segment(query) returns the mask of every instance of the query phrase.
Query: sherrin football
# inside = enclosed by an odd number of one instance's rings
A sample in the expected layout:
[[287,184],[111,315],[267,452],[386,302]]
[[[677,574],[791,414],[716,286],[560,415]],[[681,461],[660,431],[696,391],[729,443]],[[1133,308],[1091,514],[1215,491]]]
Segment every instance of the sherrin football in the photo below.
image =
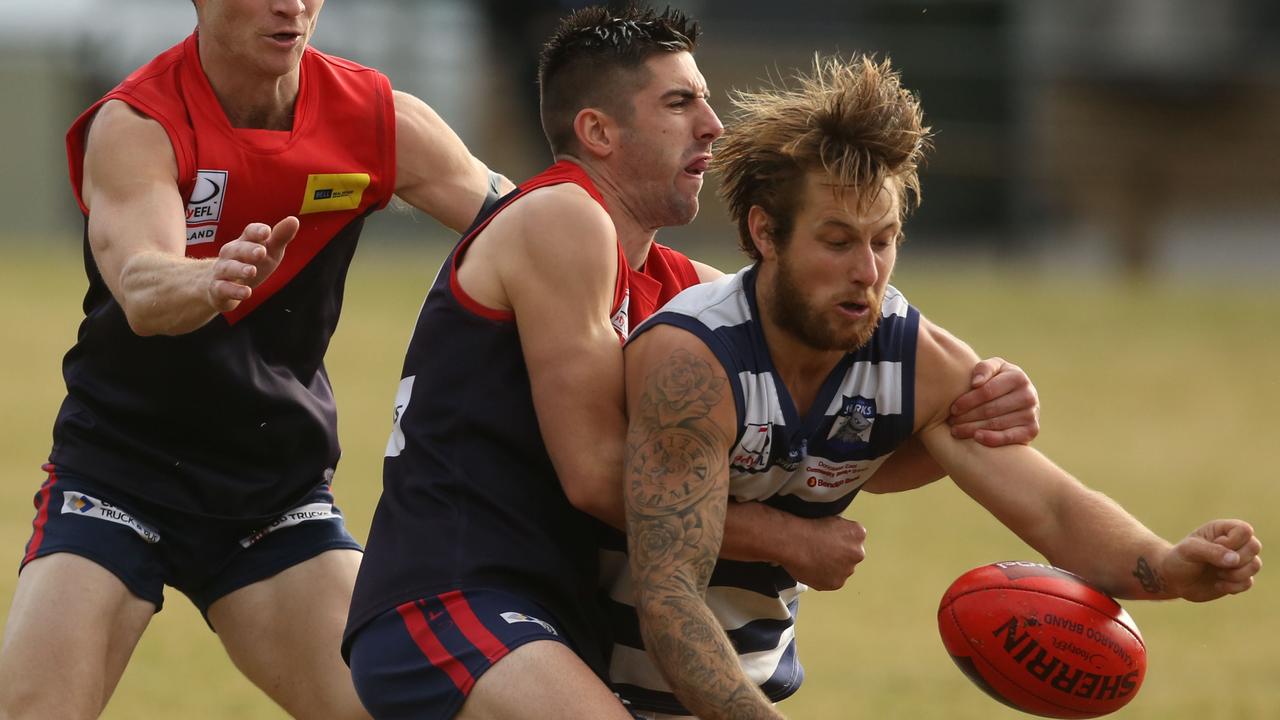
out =
[[976,685],[997,700],[1023,712],[1054,718],[1092,718],[1114,712],[1133,699],[1143,682],[1147,663],[1144,643],[1135,622],[1116,601],[1074,574],[1042,564],[1016,561],[995,563],[970,570],[954,581],[943,596],[938,613],[939,629],[944,645],[955,663]]

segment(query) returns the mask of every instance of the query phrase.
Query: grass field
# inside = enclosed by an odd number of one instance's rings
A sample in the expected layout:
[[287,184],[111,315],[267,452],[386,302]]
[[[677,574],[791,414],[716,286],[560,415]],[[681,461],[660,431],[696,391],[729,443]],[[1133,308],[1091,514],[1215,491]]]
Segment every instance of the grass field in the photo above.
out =
[[[1219,281],[1129,286],[1079,275],[1029,275],[977,265],[915,265],[908,245],[895,283],[933,319],[970,342],[981,355],[1002,354],[1027,368],[1042,394],[1044,430],[1036,445],[1089,484],[1113,496],[1165,537],[1177,538],[1214,516],[1240,516],[1252,521],[1264,541],[1280,539],[1280,420],[1280,291],[1236,288]],[[869,527],[868,557],[843,591],[805,596],[798,639],[808,678],[800,692],[781,707],[792,718],[935,718],[980,720],[1024,717],[986,698],[952,666],[937,637],[934,615],[940,594],[954,577],[970,567],[999,560],[1039,558],[945,481],[903,496],[860,496],[848,513]],[[26,538],[53,417],[62,395],[59,359],[74,338],[84,284],[76,243],[64,240],[54,250],[9,248],[0,271],[0,327],[5,349],[0,355],[0,541],[14,568]],[[1141,693],[1116,719],[1261,720],[1280,717],[1280,596],[1272,569],[1251,593],[1209,605],[1128,602],[1149,646],[1149,672]],[[439,250],[390,249],[366,242],[351,272],[346,312],[331,349],[329,365],[339,403],[345,454],[334,488],[357,537],[365,536],[380,486],[380,463],[404,346],[424,291],[436,272]],[[104,716],[108,718],[282,718],[281,714],[233,670],[214,637],[180,594],[170,591]],[[0,573],[0,607],[6,612],[16,573]]]

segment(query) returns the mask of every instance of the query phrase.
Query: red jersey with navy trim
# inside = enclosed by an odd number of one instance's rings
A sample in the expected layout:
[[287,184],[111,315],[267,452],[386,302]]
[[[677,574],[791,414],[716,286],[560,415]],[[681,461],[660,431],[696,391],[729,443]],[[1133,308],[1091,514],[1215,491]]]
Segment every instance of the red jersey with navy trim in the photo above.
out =
[[[463,588],[500,589],[533,600],[553,613],[583,658],[603,675],[607,638],[597,596],[597,521],[573,508],[562,490],[540,432],[514,314],[489,309],[469,298],[455,280],[459,261],[474,237],[503,209],[536,188],[565,183],[578,184],[603,206],[603,199],[581,167],[562,161],[516,189],[473,226],[449,255],[422,307],[407,354],[396,403],[396,421],[384,466],[384,490],[374,517],[349,616],[347,638],[370,620],[402,603]],[[620,338],[667,299],[699,281],[692,263],[679,252],[654,244],[641,271],[630,270],[619,246],[612,316]]]
[[[395,115],[389,80],[377,71],[307,48],[302,59],[292,128],[286,132],[232,128],[202,70],[195,34],[139,69],[80,116],[66,135],[72,187],[86,217],[85,262],[89,285],[77,342],[63,360],[68,394],[56,420],[51,461],[150,502],[214,517],[272,518],[332,474],[339,457],[334,401],[322,360],[339,316],[346,272],[366,216],[389,202],[395,183]],[[135,336],[96,267],[87,238],[87,209],[80,195],[87,128],[99,106],[115,98],[163,126],[177,161],[180,194],[187,200],[187,256],[212,257],[252,221],[271,225],[292,214],[302,222],[279,267],[243,304],[192,332],[173,337]]]

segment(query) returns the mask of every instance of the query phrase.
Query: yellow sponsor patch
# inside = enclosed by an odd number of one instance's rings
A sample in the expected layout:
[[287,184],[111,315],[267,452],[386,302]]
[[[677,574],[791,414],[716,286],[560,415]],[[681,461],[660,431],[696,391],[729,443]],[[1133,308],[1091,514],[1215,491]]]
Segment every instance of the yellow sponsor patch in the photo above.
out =
[[339,174],[315,174],[309,175],[303,201],[299,214],[351,210],[359,207],[363,193],[370,183],[370,176],[366,173],[341,173]]

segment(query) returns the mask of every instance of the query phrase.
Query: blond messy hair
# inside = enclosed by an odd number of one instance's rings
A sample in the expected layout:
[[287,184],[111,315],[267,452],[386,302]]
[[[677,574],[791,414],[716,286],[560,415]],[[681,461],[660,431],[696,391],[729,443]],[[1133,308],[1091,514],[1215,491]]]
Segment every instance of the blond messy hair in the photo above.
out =
[[716,147],[714,167],[721,175],[720,193],[738,227],[741,249],[756,261],[761,258],[749,231],[748,214],[753,206],[760,206],[770,217],[773,242],[783,244],[790,238],[806,174],[824,170],[838,187],[856,191],[860,207],[869,206],[886,180],[896,179],[903,218],[922,198],[917,169],[930,145],[930,128],[923,125],[923,114],[917,97],[903,86],[887,58],[880,63],[867,54],[848,59],[815,55],[812,74],[796,74],[794,90],[776,82],[758,91],[737,91],[732,95],[734,110],[729,127]]

